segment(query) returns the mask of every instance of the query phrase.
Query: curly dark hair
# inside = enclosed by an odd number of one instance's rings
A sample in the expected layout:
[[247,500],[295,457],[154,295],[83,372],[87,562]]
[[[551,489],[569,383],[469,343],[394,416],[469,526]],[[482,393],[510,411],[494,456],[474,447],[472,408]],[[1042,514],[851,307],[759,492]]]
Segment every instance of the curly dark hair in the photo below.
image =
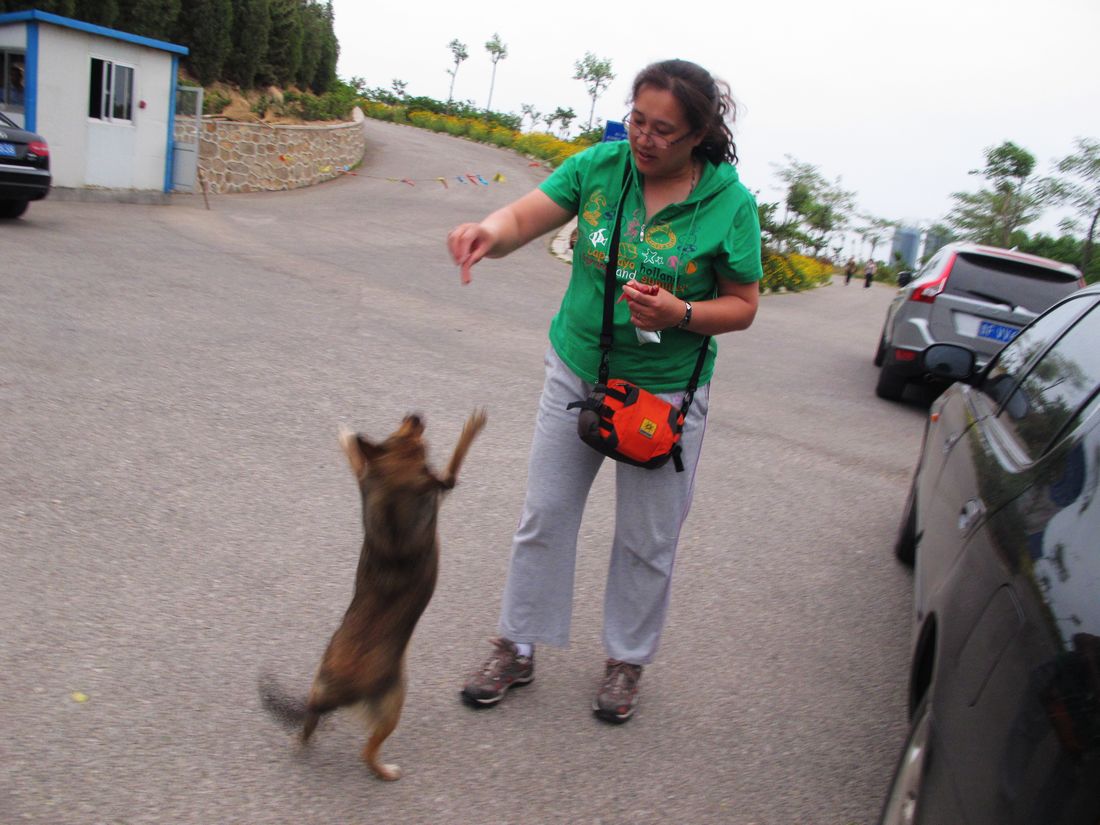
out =
[[738,158],[730,126],[735,121],[737,109],[728,84],[710,74],[706,69],[689,61],[674,59],[650,64],[635,77],[629,102],[634,100],[644,86],[671,92],[681,105],[692,131],[704,133],[703,141],[693,150],[694,154],[715,163],[728,162],[736,165]]

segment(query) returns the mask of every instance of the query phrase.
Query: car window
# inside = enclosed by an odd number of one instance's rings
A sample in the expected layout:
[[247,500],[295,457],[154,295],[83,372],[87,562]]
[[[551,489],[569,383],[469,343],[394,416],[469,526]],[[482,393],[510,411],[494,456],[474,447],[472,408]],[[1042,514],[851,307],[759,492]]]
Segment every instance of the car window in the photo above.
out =
[[[1030,456],[1035,459],[1047,448],[1081,407],[1094,397],[1100,384],[1100,360],[1095,355],[1100,352],[1100,313],[1094,308],[1071,327],[1036,361],[1031,361],[1032,365],[1010,393],[1004,403],[999,418],[1006,430],[1013,433]],[[1064,320],[1071,318],[1061,312],[1053,312],[1039,320]],[[1042,347],[1045,339],[1036,338],[1032,346]],[[1065,309],[1081,302],[1073,301],[1057,309]],[[1011,361],[1017,356],[1013,355],[1001,361]],[[1026,355],[1026,343],[1019,353]]]
[[1034,321],[996,355],[989,365],[982,389],[994,399],[997,408],[1007,399],[1030,364],[1057,336],[1079,316],[1097,301],[1095,296],[1085,296],[1062,303]]
[[1002,303],[1013,308],[1022,307],[1034,313],[1041,313],[1057,301],[1071,294],[1079,288],[1077,279],[1044,267],[1034,266],[1024,262],[960,253],[954,262],[946,288],[947,292],[995,303]]
[[914,276],[913,282],[917,282],[937,273],[945,262],[947,254],[947,250],[941,250],[934,255]]

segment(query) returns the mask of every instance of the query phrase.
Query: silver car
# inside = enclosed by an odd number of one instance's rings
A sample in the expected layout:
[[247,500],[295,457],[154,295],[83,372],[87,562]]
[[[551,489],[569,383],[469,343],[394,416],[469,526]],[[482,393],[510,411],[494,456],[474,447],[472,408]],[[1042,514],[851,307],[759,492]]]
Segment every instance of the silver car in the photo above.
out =
[[917,273],[900,273],[900,289],[890,305],[874,359],[875,365],[881,367],[875,394],[884,399],[900,401],[910,380],[929,377],[922,366],[921,354],[934,343],[960,344],[976,354],[978,370],[1006,343],[1012,340],[1024,326],[1059,300],[1085,285],[1080,271],[1072,265],[1015,251],[969,243],[951,243],[941,248]]

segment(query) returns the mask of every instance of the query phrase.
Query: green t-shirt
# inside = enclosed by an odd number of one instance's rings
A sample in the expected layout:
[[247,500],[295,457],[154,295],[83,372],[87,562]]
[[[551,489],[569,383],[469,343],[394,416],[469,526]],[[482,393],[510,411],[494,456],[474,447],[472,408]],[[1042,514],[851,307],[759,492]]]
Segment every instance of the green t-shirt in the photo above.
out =
[[[596,382],[600,359],[599,340],[602,324],[605,269],[615,215],[623,187],[624,163],[630,163],[632,179],[624,203],[616,276],[620,286],[630,280],[659,285],[684,300],[697,301],[715,297],[718,276],[740,283],[757,282],[762,276],[759,220],[755,201],[731,165],[705,163],[701,178],[687,200],[667,206],[647,221],[641,183],[626,141],[600,143],[566,160],[539,188],[557,204],[578,215],[578,235],[574,251],[572,275],[560,307],[550,326],[550,341],[560,359],[585,381]],[[630,380],[655,393],[686,389],[703,340],[698,334],[673,328],[662,330],[660,343],[639,344],[626,301],[615,304],[613,348],[610,359],[611,376]],[[710,380],[718,347],[713,338],[700,379],[700,386]]]

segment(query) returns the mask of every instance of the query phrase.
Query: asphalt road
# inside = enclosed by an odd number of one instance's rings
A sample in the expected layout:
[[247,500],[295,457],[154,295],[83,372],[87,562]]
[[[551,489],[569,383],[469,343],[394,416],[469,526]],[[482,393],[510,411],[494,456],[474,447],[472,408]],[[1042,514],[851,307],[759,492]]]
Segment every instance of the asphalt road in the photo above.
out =
[[[521,195],[547,173],[509,152],[404,127],[367,122],[370,150],[360,173],[304,191],[211,197],[175,196],[170,206],[41,202],[0,234],[0,823],[729,823],[733,825],[861,825],[874,822],[903,734],[912,577],[892,559],[891,545],[917,452],[924,410],[876,400],[871,359],[891,290],[836,283],[811,293],[765,297],[752,329],[722,338],[696,500],[680,548],[671,615],[658,661],[646,670],[639,716],[617,729],[594,721],[588,706],[603,666],[599,632],[613,473],[600,473],[582,530],[572,645],[567,650],[539,649],[537,681],[493,710],[476,713],[457,701],[462,678],[488,651],[523,485],[547,328],[569,274],[543,241],[475,269],[473,285],[462,287],[443,247],[446,230]],[[469,409],[487,405],[490,419],[442,513],[443,564],[438,589],[412,641],[406,714],[383,754],[406,771],[400,783],[379,783],[358,762],[362,725],[350,712],[328,719],[305,753],[260,711],[255,684],[261,670],[304,692],[324,645],[347,605],[361,537],[356,488],[335,440],[340,422],[383,436],[411,409],[425,413],[437,463],[444,460]],[[455,176],[501,172],[505,182],[459,184]]]

